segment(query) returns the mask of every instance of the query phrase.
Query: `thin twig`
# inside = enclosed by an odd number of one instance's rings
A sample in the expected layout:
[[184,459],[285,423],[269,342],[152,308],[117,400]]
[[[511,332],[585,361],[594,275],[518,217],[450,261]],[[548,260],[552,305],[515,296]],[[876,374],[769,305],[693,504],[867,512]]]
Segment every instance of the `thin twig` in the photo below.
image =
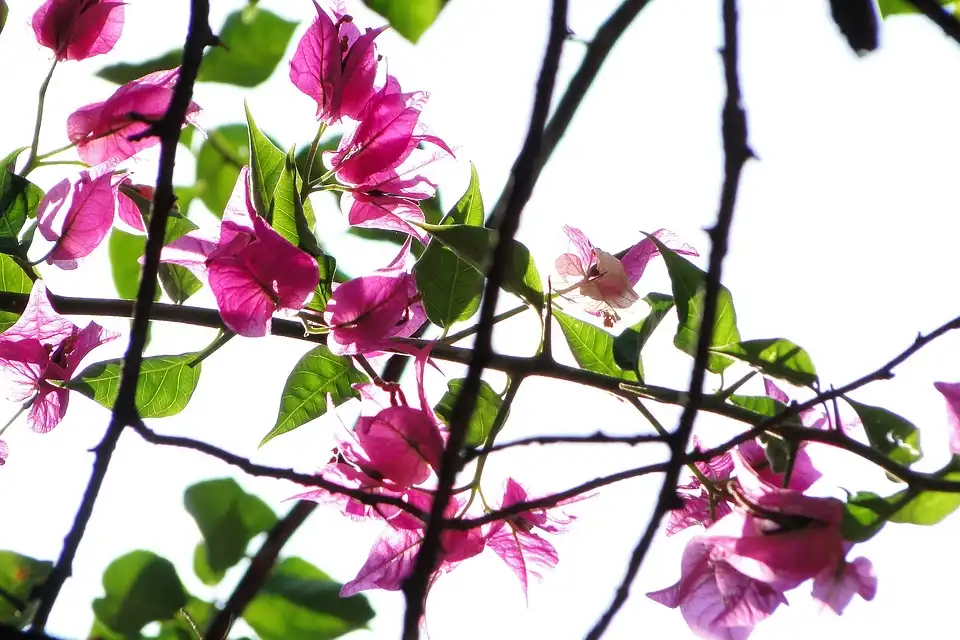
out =
[[[537,181],[542,170],[549,161],[572,121],[583,100],[600,71],[609,54],[619,39],[643,9],[649,4],[650,0],[625,0],[598,29],[586,49],[580,65],[567,86],[545,128],[541,145],[534,167],[533,182]],[[506,203],[507,189],[505,189],[492,210],[491,220]]]
[[110,423],[103,438],[94,450],[96,456],[91,475],[73,524],[65,539],[63,548],[51,575],[39,591],[39,606],[31,627],[42,632],[63,585],[72,573],[72,564],[84,534],[117,443],[125,427],[139,421],[135,400],[144,347],[146,343],[152,303],[156,289],[160,253],[163,246],[167,215],[174,203],[173,172],[180,131],[192,98],[193,88],[205,47],[217,42],[208,23],[209,0],[192,0],[190,19],[179,76],[169,105],[162,118],[148,129],[148,134],[159,136],[161,149],[158,174],[141,278],[136,301],[129,345],[126,353],[117,397]]
[[499,289],[506,276],[513,248],[512,240],[519,225],[520,216],[532,192],[536,177],[536,160],[540,153],[544,127],[547,119],[564,40],[566,35],[567,0],[553,0],[550,33],[536,89],[533,109],[525,142],[514,164],[507,188],[508,195],[501,215],[496,215],[492,227],[497,230],[497,239],[484,289],[474,355],[471,359],[466,377],[451,414],[449,438],[443,454],[438,472],[438,484],[424,536],[412,572],[403,585],[406,607],[402,638],[406,640],[418,639],[426,591],[435,567],[440,544],[444,512],[460,465],[459,460],[469,420],[474,410],[483,372],[493,355],[492,339]]
[[670,441],[671,457],[654,513],[632,554],[625,574],[610,605],[587,635],[587,640],[598,640],[606,630],[614,617],[628,599],[631,586],[644,560],[662,520],[666,513],[681,506],[676,489],[696,417],[704,397],[703,388],[710,352],[721,284],[723,261],[726,255],[741,173],[748,159],[753,155],[748,142],[746,114],[742,106],[738,72],[738,58],[737,7],[736,0],[723,0],[722,18],[723,24],[723,47],[721,51],[727,93],[722,115],[722,133],[725,161],[725,174],[716,223],[710,231],[711,248],[696,350],[688,397],[677,428]]
[[916,9],[940,27],[944,32],[947,35],[958,43],[960,43],[960,21],[936,0],[907,0],[908,3],[913,5]]
[[204,640],[225,640],[236,617],[240,615],[256,595],[269,576],[283,547],[294,533],[317,507],[317,503],[309,501],[298,501],[290,511],[274,526],[250,563],[245,573],[224,606],[217,614],[208,627]]
[[638,434],[626,436],[610,435],[600,432],[590,435],[568,436],[552,435],[528,437],[505,443],[497,444],[487,447],[465,451],[463,457],[467,462],[483,455],[518,447],[531,445],[566,444],[622,444],[632,446],[645,443],[656,442],[664,442],[666,439],[658,434]]

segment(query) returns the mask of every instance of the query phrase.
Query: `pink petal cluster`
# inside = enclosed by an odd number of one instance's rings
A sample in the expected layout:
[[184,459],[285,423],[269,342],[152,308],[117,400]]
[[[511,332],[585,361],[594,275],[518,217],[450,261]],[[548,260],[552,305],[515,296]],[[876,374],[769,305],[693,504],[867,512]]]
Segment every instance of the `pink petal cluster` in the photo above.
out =
[[[179,74],[179,67],[171,70],[154,72],[120,87],[107,100],[82,107],[67,118],[67,134],[70,141],[75,143],[80,158],[89,165],[96,165],[111,159],[119,162],[128,159],[143,150],[159,143],[159,139],[153,135],[134,140],[129,139],[147,130],[149,126],[144,120],[156,120],[162,117],[169,106]],[[194,121],[200,107],[191,101],[183,127]]]
[[[622,259],[595,247],[580,229],[564,225],[563,229],[573,245],[574,252],[563,254],[555,260],[555,267],[566,287],[561,293],[569,293],[589,313],[603,318],[606,326],[611,326],[620,319],[617,311],[631,307],[640,298],[634,289],[650,260],[661,253],[652,239],[645,238],[628,250]],[[673,233],[661,228],[652,235],[669,248],[683,255],[699,255],[693,247],[683,242]]]
[[847,563],[846,557],[851,545],[842,538],[841,527],[845,505],[836,499],[812,497],[793,489],[783,489],[766,481],[736,452],[733,457],[737,481],[728,488],[734,504],[731,510],[686,545],[681,562],[681,577],[675,585],[647,594],[651,599],[672,608],[679,608],[684,619],[698,637],[719,640],[746,639],[757,624],[787,602],[786,593],[809,580],[813,581],[812,596],[840,614],[855,593],[869,601],[876,593],[876,579],[869,561],[863,557]]
[[112,226],[118,210],[118,187],[123,178],[111,170],[110,163],[80,173],[76,180],[64,179],[48,191],[39,205],[37,214],[39,231],[44,238],[56,244],[46,257],[46,262],[64,269],[76,269],[79,259],[89,255],[103,241]]
[[113,49],[121,34],[124,22],[124,2],[108,0],[47,0],[33,15],[32,24],[38,43],[54,51],[58,60],[81,60],[108,52]]
[[22,315],[15,324],[0,335],[0,375],[4,375],[10,390],[9,399],[17,402],[32,401],[26,421],[35,432],[45,433],[53,429],[62,419],[67,409],[69,392],[59,384],[69,380],[85,356],[95,348],[117,337],[116,333],[106,330],[92,322],[81,329],[55,311],[50,303],[44,284],[39,280],[34,283],[28,303]]
[[335,353],[341,355],[374,354],[386,346],[390,338],[411,336],[425,323],[426,315],[414,277],[404,267],[410,246],[408,241],[402,248],[398,256],[387,266],[370,275],[357,277],[336,287],[326,307],[324,319],[330,329],[327,345]]
[[244,166],[224,212],[218,235],[212,236],[209,230],[197,230],[184,235],[167,246],[161,255],[161,261],[183,266],[208,280],[225,325],[240,336],[261,337],[269,333],[271,317],[278,311],[298,312],[309,300],[319,284],[319,270],[316,262],[310,255],[289,243],[256,214],[251,198],[249,168]]
[[[299,42],[291,63],[290,78],[296,87],[316,101],[318,118],[329,125],[349,119],[350,123],[337,151],[324,153],[324,162],[335,174],[338,181],[348,187],[341,200],[341,209],[346,212],[351,225],[399,232],[415,236],[424,244],[428,235],[416,225],[425,221],[418,202],[436,194],[436,182],[427,174],[434,163],[453,154],[444,141],[428,133],[420,119],[429,94],[421,91],[404,93],[396,77],[378,73],[380,58],[374,41],[385,28],[360,30],[343,7],[339,5],[330,13],[316,4],[317,18]],[[433,150],[421,148],[424,143],[432,144]]]
[[960,454],[960,382],[956,383],[937,382],[933,385],[944,397],[947,406],[948,422],[950,433],[949,449],[952,454]]

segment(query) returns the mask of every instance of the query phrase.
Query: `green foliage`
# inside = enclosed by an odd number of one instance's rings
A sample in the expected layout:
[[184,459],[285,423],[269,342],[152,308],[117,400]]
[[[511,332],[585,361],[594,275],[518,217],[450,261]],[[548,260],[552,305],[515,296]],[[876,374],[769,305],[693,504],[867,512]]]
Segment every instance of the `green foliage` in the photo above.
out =
[[436,19],[448,0],[363,0],[366,5],[384,17],[397,32],[405,38],[415,43]]
[[107,628],[119,634],[130,635],[138,634],[143,627],[150,622],[172,619],[180,608],[187,604],[188,596],[171,562],[149,551],[138,550],[117,558],[107,568],[103,576],[104,597],[98,598],[93,602],[93,609],[98,621]]
[[254,630],[262,640],[302,640],[333,639],[354,630],[364,628],[374,613],[363,594],[341,599],[338,593],[343,585],[333,580],[322,571],[301,558],[293,557],[281,561],[253,600],[243,612],[243,618]]
[[244,491],[235,480],[227,478],[201,482],[188,487],[184,495],[184,506],[196,522],[205,541],[197,547],[194,559],[194,570],[204,583],[210,585],[217,584],[228,569],[237,564],[244,556],[250,541],[258,534],[269,530],[277,523],[277,517],[268,505],[259,498]]
[[554,311],[553,316],[558,322],[566,341],[578,364],[584,369],[618,378],[632,382],[638,382],[638,377],[635,371],[621,368],[617,363],[614,354],[614,337],[607,332],[593,325],[559,311]]
[[338,406],[350,398],[360,397],[351,385],[368,381],[367,376],[355,368],[351,358],[334,355],[325,345],[318,345],[300,359],[288,377],[283,390],[277,419],[274,427],[264,438],[259,445],[262,446],[277,436],[293,430],[325,414],[328,409],[327,396],[331,397],[334,406]]
[[613,340],[613,355],[615,364],[623,369],[635,372],[639,380],[643,380],[644,372],[641,353],[647,341],[663,319],[674,306],[673,297],[658,293],[651,293],[642,299],[650,306],[650,311],[646,317],[636,324],[626,329]]
[[746,362],[758,368],[766,375],[779,378],[800,386],[808,386],[818,381],[816,370],[808,353],[803,349],[789,340],[777,338],[746,341],[712,348],[712,352],[725,354]]
[[[8,255],[0,254],[0,291],[14,293],[29,294],[33,283],[25,271]],[[15,324],[21,314],[10,311],[0,311],[0,333]]]
[[[501,398],[486,381],[481,381],[480,389],[477,395],[475,409],[468,424],[465,447],[476,447],[485,443],[494,425],[502,403]],[[449,425],[454,406],[464,383],[464,379],[452,379],[448,383],[448,389],[435,408],[435,412],[443,421]]]
[[198,81],[224,83],[242,87],[254,87],[267,80],[281,61],[297,24],[283,19],[271,12],[252,4],[245,8],[231,13],[217,34],[224,46],[214,47],[204,57],[198,76]]
[[773,417],[787,410],[787,405],[769,396],[746,396],[733,394],[729,397],[729,401],[734,404],[767,418]]
[[11,551],[0,551],[0,593],[9,595],[26,605],[25,610],[20,610],[6,597],[0,595],[0,624],[22,628],[29,623],[35,611],[36,603],[30,599],[36,589],[45,582],[53,568],[53,562],[39,560]]
[[[484,278],[482,274],[441,242],[431,242],[420,257],[414,268],[418,288],[423,295],[423,304],[429,320],[440,327],[447,328],[456,322],[470,319],[479,308],[483,287]],[[439,226],[466,225],[473,227],[482,227],[484,220],[484,209],[476,168],[471,164],[471,178],[466,192],[451,211],[440,220]]]
[[116,290],[120,298],[131,300],[136,298],[139,286],[141,266],[138,261],[144,254],[146,242],[146,236],[131,234],[115,228],[111,231],[108,243],[111,272]]
[[317,313],[322,314],[326,308],[327,303],[332,295],[332,286],[336,273],[337,264],[336,259],[328,255],[317,256],[320,279],[311,301],[307,304],[307,308]]
[[179,65],[182,57],[182,51],[178,49],[166,53],[160,56],[138,63],[123,63],[106,66],[96,73],[96,76],[117,84],[124,84],[142,77],[153,72],[171,69]]
[[[659,240],[652,236],[648,236],[658,247],[666,263],[671,282],[679,320],[679,325],[674,340],[675,347],[694,357],[697,347],[699,326],[702,320],[703,307],[705,300],[706,273],[682,256],[669,249]],[[726,287],[721,286],[717,301],[716,315],[713,325],[711,346],[727,345],[741,341],[736,322],[736,315],[731,294]],[[728,367],[732,362],[728,357],[712,354],[708,358],[707,368],[710,372],[719,373]]]
[[859,492],[848,496],[842,526],[842,532],[845,539],[857,542],[865,541],[876,535],[888,520],[896,508],[895,503],[872,492]]
[[[261,131],[257,126],[247,105],[244,104],[248,129],[248,147],[250,151],[250,171],[252,186],[252,199],[257,214],[271,222],[272,217],[275,194],[280,177],[284,169],[286,154],[268,138]],[[280,230],[281,235],[285,234]]]
[[197,154],[196,169],[196,185],[200,199],[211,212],[218,217],[222,217],[223,211],[237,181],[241,168],[248,163],[249,159],[247,126],[242,124],[228,124],[209,131]]
[[904,418],[884,408],[858,403],[846,398],[845,399],[856,412],[862,423],[871,447],[896,462],[908,466],[922,457],[920,445],[920,435],[916,426]]
[[[181,304],[201,289],[204,284],[186,268],[178,265],[164,263],[159,265],[158,276],[162,289],[175,304]],[[181,215],[176,215],[172,215],[168,218],[165,233],[165,245],[170,243],[193,230],[197,229],[197,225]]]
[[[140,417],[146,419],[172,416],[182,411],[187,405],[198,383],[202,365],[189,366],[197,354],[189,353],[184,355],[157,356],[144,358],[138,381],[135,402]],[[122,367],[122,358],[91,364],[66,384],[67,388],[77,391],[111,410],[117,398]]]
[[[28,218],[35,218],[38,206],[44,195],[43,190],[27,180],[0,165],[0,253],[9,254],[25,257],[27,246],[20,243],[19,236]],[[16,154],[11,154],[12,158],[11,162],[15,161]]]
[[[440,225],[424,224],[420,225],[437,240],[480,273],[485,275],[491,258],[495,233],[489,229],[462,224]],[[539,273],[527,247],[514,239],[511,243],[511,253],[503,284],[504,289],[539,309],[544,305],[543,288]]]

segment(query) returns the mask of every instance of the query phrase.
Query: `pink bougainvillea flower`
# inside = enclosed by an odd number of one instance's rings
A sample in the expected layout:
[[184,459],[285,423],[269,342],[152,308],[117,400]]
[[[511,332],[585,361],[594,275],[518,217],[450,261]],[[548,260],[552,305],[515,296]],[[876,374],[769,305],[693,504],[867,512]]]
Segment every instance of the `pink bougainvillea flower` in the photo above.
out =
[[[542,580],[542,570],[555,567],[559,560],[558,553],[551,543],[538,534],[537,530],[552,533],[560,533],[576,517],[541,508],[528,511],[495,522],[487,535],[487,544],[516,574],[526,595],[531,577],[537,580]],[[507,480],[501,508],[504,508],[528,501],[528,494],[520,484],[511,478]],[[557,505],[567,504],[572,501],[566,501]]]
[[[159,137],[147,136],[134,141],[129,138],[145,132],[149,126],[143,119],[156,120],[163,116],[173,96],[173,90],[179,75],[179,68],[155,72],[121,86],[107,100],[82,107],[67,118],[67,134],[70,141],[76,144],[79,157],[88,164],[95,165],[113,158],[118,162],[128,159],[142,150],[159,144]],[[191,101],[184,125],[194,122],[200,107]]]
[[186,234],[166,247],[161,255],[162,261],[181,265],[208,279],[225,325],[240,336],[261,337],[269,332],[271,318],[276,311],[298,312],[309,300],[319,283],[319,271],[315,260],[308,254],[289,243],[256,214],[250,197],[249,168],[244,166],[224,212],[218,238],[211,237],[208,231],[199,230]]
[[419,118],[428,98],[427,92],[402,93],[398,82],[393,76],[388,76],[386,85],[369,100],[359,117],[357,125],[344,135],[337,150],[323,153],[324,162],[328,168],[335,171],[338,181],[354,187],[378,180],[401,165],[421,143],[428,142],[437,146],[452,155],[452,151],[441,139],[427,133]]
[[34,431],[44,433],[54,428],[62,419],[67,409],[69,396],[67,388],[50,383],[68,381],[85,356],[95,348],[117,337],[116,333],[106,330],[91,321],[83,330],[55,312],[48,298],[45,286],[38,280],[34,284],[25,310],[16,323],[0,335],[0,374],[6,377],[9,387],[9,399],[18,402],[33,400],[26,420]]
[[357,277],[336,287],[326,307],[324,318],[331,330],[328,336],[328,347],[338,355],[374,354],[392,337],[409,337],[425,323],[426,317],[414,277],[402,269],[409,250],[409,239],[391,264],[368,276]]
[[118,219],[126,231],[145,235],[145,228],[143,216],[139,207],[132,197],[124,193],[124,187],[134,192],[146,201],[152,202],[155,190],[153,186],[139,184],[135,184],[127,177],[120,184],[118,203]]
[[345,116],[356,120],[371,97],[375,94],[374,83],[376,78],[378,58],[374,41],[386,27],[368,29],[362,34],[353,22],[352,16],[336,11],[333,18],[314,1],[317,12],[317,18],[301,39],[290,63],[290,79],[295,86],[317,102],[317,119],[333,124]]
[[[361,591],[376,588],[395,591],[401,589],[404,580],[412,573],[415,559],[423,538],[423,523],[407,513],[390,522],[372,548],[367,560],[354,579],[345,584],[340,591],[341,597],[348,597]],[[465,531],[447,530],[442,533],[437,569],[430,581],[431,586],[440,574],[449,572],[461,562],[482,552],[485,547],[485,536],[479,527]],[[432,496],[423,492],[410,493],[410,502],[428,513]],[[444,513],[447,518],[454,518],[463,503],[451,498]]]
[[[698,477],[693,476],[688,484],[678,486],[678,496],[683,504],[682,508],[672,511],[665,529],[667,536],[671,536],[689,527],[698,525],[708,528],[715,522],[731,512],[731,508],[722,495],[711,496],[708,488],[703,485]],[[734,467],[730,453],[724,453],[706,462],[698,462],[694,465],[707,479],[716,484],[729,480]],[[693,440],[694,451],[702,451],[702,446],[696,435]]]
[[108,52],[113,49],[121,34],[124,22],[124,2],[101,0],[48,0],[33,14],[32,25],[38,42],[43,46],[53,50],[58,60],[81,60]]
[[43,238],[56,243],[46,258],[47,263],[66,269],[76,269],[79,259],[89,255],[105,238],[112,226],[117,213],[118,201],[118,187],[122,178],[109,169],[111,162],[80,173],[79,178],[73,181],[65,179],[49,190],[37,208],[38,228]]
[[3,466],[6,462],[6,460],[9,455],[9,448],[8,444],[4,441],[0,439],[0,466]]
[[444,443],[436,423],[423,411],[404,406],[385,408],[374,417],[361,417],[354,428],[357,438],[367,455],[371,468],[380,475],[402,486],[413,486],[424,482],[438,466],[443,452]]
[[841,615],[854,596],[859,594],[865,601],[872,601],[876,594],[878,581],[871,562],[867,558],[859,557],[851,562],[844,562],[835,569],[825,571],[814,579],[812,593],[813,597],[838,615]]
[[[774,472],[770,465],[763,447],[755,440],[750,440],[739,445],[736,450],[744,464],[750,468],[752,472],[768,483],[775,486],[783,486],[784,474]],[[795,456],[788,487],[798,491],[805,491],[823,476],[815,467],[806,448],[802,443]]]
[[[555,267],[566,287],[564,293],[575,292],[574,296],[587,312],[603,318],[605,325],[611,326],[620,319],[617,310],[630,308],[639,298],[634,289],[649,261],[660,253],[655,243],[647,237],[629,249],[622,259],[596,248],[580,229],[564,225],[564,230],[573,245],[574,252],[562,254],[555,262]],[[698,255],[693,247],[682,242],[672,232],[662,229],[651,234],[665,245],[678,253],[686,255]]]
[[951,453],[956,454],[960,454],[960,382],[956,383],[936,382],[933,386],[944,396],[947,406],[948,422],[950,430],[950,439],[949,448]]
[[415,224],[425,222],[424,214],[416,202],[405,198],[387,195],[350,191],[346,191],[341,198],[341,209],[347,213],[349,224],[356,227],[380,229],[405,233],[413,236],[425,244],[430,236]]

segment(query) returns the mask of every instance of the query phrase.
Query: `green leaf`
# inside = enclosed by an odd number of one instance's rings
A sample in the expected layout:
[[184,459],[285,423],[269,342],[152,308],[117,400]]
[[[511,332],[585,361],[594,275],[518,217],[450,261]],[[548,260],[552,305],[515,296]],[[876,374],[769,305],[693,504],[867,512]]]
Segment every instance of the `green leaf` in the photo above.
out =
[[327,396],[331,397],[334,406],[338,406],[350,398],[359,397],[358,392],[352,388],[353,384],[365,382],[369,379],[355,367],[351,358],[334,355],[325,345],[318,345],[300,359],[288,377],[283,390],[277,419],[274,427],[264,438],[260,444],[262,446],[275,437],[295,429],[304,424],[325,414],[328,409]]
[[800,386],[809,386],[819,381],[816,371],[808,352],[787,339],[777,338],[747,341],[710,348],[713,352],[729,355],[759,368],[764,374],[782,379]]
[[[341,134],[335,134],[322,139],[319,144],[315,155],[313,164],[310,168],[309,176],[311,180],[315,179],[323,175],[327,170],[324,166],[322,160],[322,153],[325,151],[333,151],[337,149],[342,138]],[[303,177],[307,177],[307,164],[309,159],[310,145],[308,144],[300,147],[296,154],[295,160],[298,172]]]
[[193,295],[200,291],[203,286],[202,282],[187,269],[183,266],[164,263],[159,266],[158,274],[160,283],[164,291],[174,304],[181,305]]
[[[14,259],[7,255],[0,254],[0,291],[13,293],[30,294],[33,284],[26,272],[18,265]],[[15,323],[21,314],[9,311],[0,311],[0,332],[5,331]]]
[[616,363],[614,355],[614,337],[605,331],[588,323],[559,311],[554,311],[553,316],[558,322],[569,347],[577,362],[583,369],[634,382],[638,381],[637,374],[632,370],[625,370]]
[[220,218],[238,179],[240,169],[249,162],[247,125],[243,124],[229,124],[210,131],[197,153],[196,170],[196,183],[201,201],[216,217]]
[[[273,219],[273,205],[275,192],[285,166],[286,154],[261,132],[255,123],[248,107],[245,102],[245,110],[249,136],[248,147],[250,151],[250,171],[252,186],[252,197],[257,214],[272,223]],[[296,244],[296,240],[291,243]]]
[[886,523],[896,508],[895,503],[872,492],[860,492],[848,496],[841,530],[845,539],[857,542],[862,542],[874,537]]
[[[912,524],[928,526],[937,524],[960,507],[960,493],[953,493],[933,491],[924,491],[909,500],[908,490],[904,490],[886,499],[891,502],[901,500],[905,502],[904,506],[894,512],[889,518],[891,522]],[[956,456],[953,461],[944,469],[937,473],[936,477],[950,481],[960,481],[960,472]]]
[[131,300],[137,297],[141,272],[142,268],[138,260],[145,254],[146,236],[131,234],[115,228],[111,231],[108,243],[112,277],[117,292],[120,298]]
[[3,593],[10,595],[27,605],[24,611],[19,611],[7,598],[0,596],[0,623],[22,628],[29,623],[35,611],[36,602],[29,600],[36,589],[45,582],[53,568],[53,562],[39,560],[11,551],[0,551],[0,587]]
[[[671,282],[679,320],[679,325],[674,340],[675,347],[693,357],[697,351],[698,331],[702,316],[705,294],[706,273],[685,258],[668,248],[659,239],[648,235],[651,240],[657,245],[666,263]],[[736,315],[731,294],[726,287],[721,286],[717,301],[717,310],[713,328],[711,346],[726,345],[740,341],[740,335],[736,325]],[[725,356],[710,354],[707,367],[710,372],[720,373],[733,362]]]
[[366,5],[388,20],[390,24],[398,33],[411,42],[416,43],[422,35],[436,19],[448,0],[363,0]]
[[[244,557],[248,545],[255,536],[272,528],[277,523],[277,517],[268,505],[259,498],[244,491],[234,479],[225,478],[201,482],[188,487],[184,494],[184,504],[187,512],[194,518],[205,541],[197,550],[206,564],[200,569],[210,569],[211,576],[203,576],[198,572],[198,577],[216,578],[213,582],[203,581],[207,584],[216,584],[226,571],[235,565]],[[198,567],[196,554],[193,566]]]
[[[491,256],[495,235],[492,230],[460,224],[444,225],[421,224],[423,228],[481,274],[486,274]],[[527,247],[515,240],[511,242],[511,255],[502,287],[506,290],[539,309],[543,306],[543,288],[539,273]]]
[[[425,310],[429,320],[440,327],[447,328],[456,322],[470,319],[479,308],[483,290],[484,278],[480,272],[440,242],[431,242],[417,261],[414,270],[418,288],[422,292]],[[456,224],[481,227],[484,221],[484,207],[479,187],[479,179],[475,168],[471,163],[471,178],[467,190],[455,206],[440,222],[440,226],[450,226]]]
[[288,154],[284,158],[284,164],[273,195],[271,224],[276,231],[293,245],[302,247],[310,254],[322,254],[314,235],[315,217],[310,201],[300,202],[300,189],[302,181],[297,173],[293,148]]
[[168,52],[158,57],[137,63],[123,63],[106,66],[96,73],[96,76],[117,84],[125,84],[157,71],[173,69],[181,64],[182,52],[179,48]]
[[908,466],[922,457],[920,445],[920,435],[916,426],[909,421],[886,409],[855,402],[845,397],[846,402],[854,409],[862,423],[871,447],[896,462]]
[[0,168],[0,253],[12,254],[21,256],[25,256],[26,247],[20,244],[19,235],[28,218],[35,218],[38,205],[44,196],[44,192],[34,184],[4,168]]
[[[186,407],[199,380],[201,369],[200,363],[192,367],[188,365],[197,357],[195,353],[179,355],[149,357],[144,359],[139,377],[135,401],[141,419],[174,416]],[[111,410],[116,401],[122,366],[122,358],[92,364],[66,384],[67,388],[77,391]]]
[[638,379],[642,380],[644,373],[641,354],[646,342],[663,319],[674,306],[673,297],[658,293],[651,293],[642,299],[650,306],[650,311],[644,319],[625,330],[614,339],[613,348],[614,362],[623,369],[634,371],[637,375]]
[[187,604],[188,596],[171,562],[149,551],[138,550],[117,558],[108,566],[103,575],[104,596],[93,601],[93,610],[98,620],[111,630],[123,634],[138,634],[143,627],[150,622],[172,619],[178,610]]
[[343,586],[303,559],[294,557],[282,560],[253,600],[243,612],[243,618],[262,640],[303,640],[332,639],[357,629],[365,628],[368,622],[375,614],[363,594],[341,599],[338,593]]
[[225,46],[213,47],[204,57],[198,76],[198,81],[224,83],[242,87],[255,87],[268,79],[282,59],[297,23],[285,20],[273,13],[251,4],[247,7],[229,14],[224,24],[218,32],[218,37]]
[[201,582],[208,586],[216,586],[225,577],[228,567],[218,569],[213,568],[208,557],[207,545],[203,542],[199,542],[195,548],[193,559],[193,567],[194,573]]
[[787,409],[787,405],[769,396],[747,396],[734,394],[728,398],[731,403],[746,409],[767,418],[776,416],[783,412]]
[[[881,17],[885,18],[891,15],[902,14],[917,13],[918,11],[914,5],[908,0],[878,0],[878,5]],[[953,3],[954,0],[938,0],[943,7]]]
[[176,619],[163,621],[160,627],[160,633],[154,638],[147,638],[143,640],[198,640],[198,636],[184,614],[185,611],[190,620],[195,624],[197,629],[203,630],[208,626],[218,612],[217,608],[214,604],[203,601],[190,595],[188,604],[176,613]]
[[318,267],[320,276],[319,283],[310,302],[307,304],[307,308],[321,314],[325,311],[327,303],[332,295],[332,285],[336,272],[337,264],[336,260],[333,256],[323,255],[317,258]]
[[22,146],[15,149],[2,159],[0,159],[0,170],[6,169],[9,172],[14,173],[16,161],[23,152],[30,148],[29,146]]
[[[485,443],[497,417],[502,403],[501,398],[486,381],[481,381],[480,391],[477,395],[475,408],[468,425],[465,447],[476,447]],[[436,413],[443,421],[449,425],[454,406],[464,383],[464,379],[455,379],[448,382],[448,389],[435,408]]]

